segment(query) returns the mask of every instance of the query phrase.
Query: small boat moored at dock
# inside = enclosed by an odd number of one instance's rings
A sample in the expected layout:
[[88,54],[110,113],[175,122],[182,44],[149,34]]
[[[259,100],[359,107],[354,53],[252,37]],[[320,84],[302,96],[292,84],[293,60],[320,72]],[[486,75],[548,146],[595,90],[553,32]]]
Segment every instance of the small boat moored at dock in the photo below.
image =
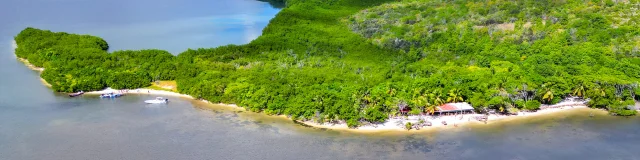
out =
[[106,93],[108,94],[103,94],[99,96],[102,98],[117,98],[123,95],[119,93]]
[[165,98],[161,97],[156,97],[156,99],[143,101],[146,103],[149,104],[165,104],[169,102],[169,100]]
[[79,96],[85,94],[83,93],[85,92],[82,91],[78,92],[69,94],[68,93],[69,97],[74,97]]

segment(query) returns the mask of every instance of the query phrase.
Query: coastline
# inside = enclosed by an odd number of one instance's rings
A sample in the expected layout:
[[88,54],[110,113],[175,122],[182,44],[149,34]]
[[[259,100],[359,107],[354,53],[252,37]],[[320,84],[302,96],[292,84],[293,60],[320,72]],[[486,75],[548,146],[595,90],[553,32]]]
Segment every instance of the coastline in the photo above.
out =
[[[453,116],[409,116],[406,118],[399,118],[397,117],[389,119],[386,122],[379,124],[364,125],[354,129],[347,126],[345,122],[341,121],[337,123],[324,123],[322,124],[311,121],[296,121],[299,123],[316,128],[327,129],[339,131],[343,131],[361,133],[392,132],[404,132],[409,133],[441,129],[450,129],[462,126],[476,124],[491,124],[496,122],[507,121],[522,118],[530,118],[555,113],[564,112],[568,112],[579,109],[586,109],[589,107],[582,105],[577,106],[570,106],[546,109],[542,109],[535,112],[520,112],[516,115],[509,116],[505,115],[499,115],[493,114],[488,116],[486,123],[481,121],[476,120],[473,118],[482,114],[472,114]],[[149,95],[166,96],[183,98],[192,100],[196,100],[194,97],[188,95],[170,91],[149,89],[145,88],[122,90],[117,90],[109,88],[103,90],[87,92],[84,94],[93,95],[98,95],[108,93],[117,93],[139,95]],[[423,127],[423,128],[419,130],[414,129],[407,131],[404,127],[404,123],[409,122],[414,123],[418,122],[420,118],[428,120],[432,122],[432,126]],[[31,64],[25,59],[17,57],[17,59],[27,66],[28,68],[41,73],[44,69]],[[238,109],[245,109],[234,104],[214,103],[204,100],[197,100],[208,104],[218,105]],[[51,87],[51,85],[40,77],[41,82],[47,87]],[[279,117],[291,120],[291,119],[285,116],[279,115]],[[446,121],[448,125],[444,125],[441,121]]]
[[[481,116],[481,114],[466,114],[468,115],[456,116],[409,116],[406,118],[392,118],[381,124],[376,124],[364,125],[354,129],[347,126],[345,122],[341,121],[337,123],[324,123],[322,124],[311,121],[296,121],[299,123],[316,128],[327,129],[339,131],[343,131],[361,133],[392,132],[404,132],[409,133],[441,129],[450,129],[462,126],[476,124],[485,124],[485,122],[476,120],[472,117]],[[499,115],[493,114],[488,116],[486,124],[491,124],[496,122],[507,121],[522,118],[528,118],[562,112],[569,112],[578,109],[585,109],[589,107],[582,105],[577,106],[569,106],[556,108],[542,109],[535,112],[520,112],[516,115],[506,116],[508,115]],[[145,88],[122,90],[117,90],[109,88],[103,90],[87,92],[84,94],[93,95],[98,95],[108,93],[117,93],[139,95],[149,95],[166,96],[183,98],[192,100],[196,100],[194,97],[188,95],[170,91],[149,89]],[[417,123],[419,118],[426,119],[432,122],[432,126],[423,127],[423,128],[419,130],[413,129],[408,131],[404,128],[404,124],[407,122]],[[17,57],[17,59],[27,66],[28,68],[41,73],[44,69],[31,64],[25,59]],[[234,104],[214,103],[204,100],[197,100],[208,104],[218,105],[238,109],[245,109]],[[41,82],[47,87],[51,87],[51,85],[40,77]],[[279,115],[279,117],[291,120],[291,119],[285,116]],[[444,125],[441,121],[446,121],[448,125]]]
[[[324,123],[322,124],[310,121],[298,121],[312,127],[356,132],[364,133],[381,132],[415,132],[428,131],[438,129],[451,129],[469,125],[478,125],[476,124],[490,125],[499,122],[509,121],[524,118],[530,118],[565,112],[569,112],[584,109],[592,109],[585,106],[584,104],[579,106],[570,106],[539,110],[535,112],[520,112],[516,115],[501,115],[493,114],[489,115],[486,122],[476,120],[474,117],[478,116],[482,116],[482,114],[471,114],[452,116],[408,116],[408,118],[392,118],[383,123],[366,125],[353,129],[348,128],[345,122],[331,123]],[[419,121],[418,119],[426,119],[432,123],[432,126],[426,126],[418,130],[414,129],[408,130],[404,128],[405,123],[408,122],[415,123]],[[446,121],[447,125],[443,125],[442,121]],[[596,109],[591,110],[600,111]]]
[[174,97],[183,98],[187,99],[200,101],[209,104],[219,105],[224,106],[236,108],[243,108],[234,104],[214,103],[210,102],[206,100],[198,100],[195,98],[189,95],[170,91],[142,88],[136,89],[128,89],[118,90],[110,88],[108,88],[103,90],[86,92],[85,94],[90,95],[98,95],[110,93],[120,93],[124,95],[132,94],[133,95],[150,95],[163,96]]
[[[119,93],[128,94],[147,95],[151,95],[166,96],[183,98],[187,99],[196,100],[195,98],[189,95],[179,93],[175,92],[162,90],[158,90],[143,88],[135,89],[121,90],[117,90],[109,88],[103,89],[105,90],[87,92],[84,94],[93,95],[99,95],[107,93]],[[45,70],[45,68],[37,67],[30,63],[27,59],[21,58],[16,56],[16,59],[21,62],[30,69],[36,71],[40,74]],[[223,106],[236,108],[240,108],[245,109],[234,104],[212,103],[206,100],[197,100],[205,103]],[[40,76],[39,78],[42,84],[48,87],[53,86]],[[14,50],[18,47],[14,39],[12,46]],[[124,93],[121,91],[126,91]],[[15,57],[15,52],[14,55]]]
[[[14,54],[13,54],[16,58],[18,60],[21,62],[30,69],[36,71],[40,74],[44,71],[44,68],[38,67],[37,67],[32,64],[26,59],[18,57],[17,56],[15,53],[15,49],[19,48],[18,47],[16,42],[14,41],[16,40],[12,40],[12,49],[14,52]],[[43,78],[39,77],[42,84],[48,87],[49,87],[53,86],[45,80]]]
[[[364,133],[387,132],[404,132],[409,133],[430,130],[455,128],[466,125],[475,124],[489,124],[502,121],[506,121],[521,118],[527,118],[561,112],[566,112],[578,109],[585,109],[589,107],[583,105],[574,106],[555,107],[546,109],[542,109],[535,112],[520,112],[516,115],[509,116],[505,115],[499,115],[493,114],[488,116],[486,123],[481,121],[475,120],[474,117],[483,116],[480,114],[470,114],[454,116],[408,116],[405,118],[396,117],[388,119],[386,122],[379,124],[374,124],[364,125],[354,129],[348,127],[344,121],[339,121],[336,123],[322,123],[322,124],[311,121],[295,121],[298,123],[316,128],[329,129],[333,130]],[[149,95],[166,96],[183,98],[192,100],[196,100],[194,97],[188,95],[170,91],[141,88],[137,89],[117,90],[108,88],[103,90],[87,92],[84,94],[93,95],[99,95],[107,93],[116,93],[140,95]],[[432,123],[432,126],[428,126],[421,129],[420,130],[412,129],[408,131],[403,127],[406,122],[416,123],[421,119],[426,119]],[[42,73],[44,68],[34,66],[27,60],[16,56],[17,59],[30,69]],[[218,105],[238,109],[245,109],[234,104],[212,103],[206,100],[197,100],[208,104]],[[48,87],[52,85],[42,78],[40,78],[41,82]],[[290,120],[292,119],[283,115],[279,115],[275,117],[278,117]],[[13,42],[12,47],[17,48],[14,40]],[[449,125],[443,125],[443,120]]]
[[[591,109],[584,105],[575,105],[573,106],[565,106],[553,108],[543,109],[533,112],[520,112],[516,115],[501,115],[493,114],[489,115],[486,122],[475,120],[474,117],[478,116],[482,116],[482,114],[470,114],[454,116],[408,116],[408,118],[394,118],[388,119],[385,123],[368,125],[364,125],[354,129],[348,127],[344,121],[340,121],[337,123],[325,123],[321,124],[311,121],[295,121],[298,123],[316,128],[361,133],[392,132],[405,132],[410,133],[414,132],[427,131],[439,129],[451,129],[467,125],[482,124],[490,125],[494,123],[526,118],[530,118],[552,114],[566,112],[583,109]],[[182,98],[199,101],[208,104],[223,106],[236,109],[245,109],[234,104],[214,103],[204,100],[198,100],[189,95],[169,91],[149,89],[144,88],[127,90],[117,90],[109,88],[99,91],[95,91],[84,93],[90,95],[98,95],[108,93],[115,93],[139,95],[151,95],[177,97]],[[425,119],[425,118],[432,122],[432,126],[424,127],[419,130],[414,129],[407,131],[404,127],[405,122],[417,123],[419,118]],[[275,115],[275,117],[291,120],[292,119],[282,115]],[[441,121],[446,121],[449,125],[444,125]],[[599,111],[601,110],[593,109],[595,111]]]

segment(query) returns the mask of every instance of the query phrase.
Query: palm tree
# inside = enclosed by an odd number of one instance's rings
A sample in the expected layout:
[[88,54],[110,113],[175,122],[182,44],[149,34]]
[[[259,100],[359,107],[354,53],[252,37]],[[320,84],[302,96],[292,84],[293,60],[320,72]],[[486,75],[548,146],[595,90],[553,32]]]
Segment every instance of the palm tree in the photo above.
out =
[[434,114],[437,109],[437,105],[436,105],[433,103],[426,103],[425,109],[428,114],[429,112],[432,116]]
[[461,95],[461,91],[458,89],[454,89],[450,90],[448,94],[450,96],[447,98],[447,102],[454,102],[452,103],[460,102],[464,100],[462,96]]
[[387,94],[389,94],[392,98],[396,93],[396,89],[392,87],[389,87],[388,92],[387,90]]
[[542,85],[542,87],[544,91],[544,92],[541,98],[543,99],[541,100],[548,102],[546,103],[550,103],[553,99],[554,97],[552,89],[549,88],[550,83],[546,83]]
[[420,107],[420,111],[423,112],[424,112],[424,107],[425,109],[427,99],[426,98],[426,97],[421,95],[419,96],[414,96],[414,98],[412,98],[412,103],[416,106]]
[[431,100],[432,104],[433,104],[437,106],[443,105],[446,102],[441,98],[443,97],[442,94],[439,90],[434,90],[430,95],[429,93],[429,97],[432,101]]
[[595,92],[597,97],[598,96],[605,97],[606,95],[605,89],[599,86],[598,86],[593,89]]
[[581,85],[574,89],[573,94],[574,96],[583,97],[584,97],[585,92],[585,88],[584,85],[581,84]]
[[373,100],[369,94],[365,94],[362,99],[363,100],[364,100],[366,104],[369,104],[373,102]]
[[547,101],[547,103],[551,102],[552,99],[553,101],[554,96],[552,91],[551,89],[547,89],[547,90],[542,97],[543,100]]
[[505,97],[508,97],[509,95],[509,94],[506,88],[507,88],[507,84],[508,80],[506,77],[504,77],[500,79],[497,83],[495,87],[495,88],[498,92],[498,95]]
[[412,93],[413,98],[415,98],[419,96],[422,96],[423,94],[423,89],[419,88],[415,88],[413,91],[413,95]]

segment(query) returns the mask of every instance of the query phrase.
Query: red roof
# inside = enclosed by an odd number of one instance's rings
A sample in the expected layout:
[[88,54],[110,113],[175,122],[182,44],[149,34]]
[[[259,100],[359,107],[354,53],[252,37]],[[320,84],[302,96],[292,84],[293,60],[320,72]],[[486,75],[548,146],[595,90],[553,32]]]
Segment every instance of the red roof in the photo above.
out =
[[455,106],[450,104],[445,104],[443,105],[438,107],[439,110],[442,111],[452,111],[457,110],[459,109]]
[[438,112],[443,112],[460,111],[470,111],[474,109],[472,106],[467,103],[461,102],[463,103],[448,103],[438,107]]

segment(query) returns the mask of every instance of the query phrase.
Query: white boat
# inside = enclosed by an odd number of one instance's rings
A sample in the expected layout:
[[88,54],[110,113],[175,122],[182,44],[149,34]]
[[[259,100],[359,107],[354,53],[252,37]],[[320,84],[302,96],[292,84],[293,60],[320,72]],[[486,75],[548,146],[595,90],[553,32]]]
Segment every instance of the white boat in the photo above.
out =
[[165,98],[161,97],[156,97],[156,99],[143,101],[146,103],[149,104],[164,104],[169,102],[169,100]]
[[103,94],[99,96],[102,98],[117,98],[123,95],[119,93],[106,93],[108,94]]

